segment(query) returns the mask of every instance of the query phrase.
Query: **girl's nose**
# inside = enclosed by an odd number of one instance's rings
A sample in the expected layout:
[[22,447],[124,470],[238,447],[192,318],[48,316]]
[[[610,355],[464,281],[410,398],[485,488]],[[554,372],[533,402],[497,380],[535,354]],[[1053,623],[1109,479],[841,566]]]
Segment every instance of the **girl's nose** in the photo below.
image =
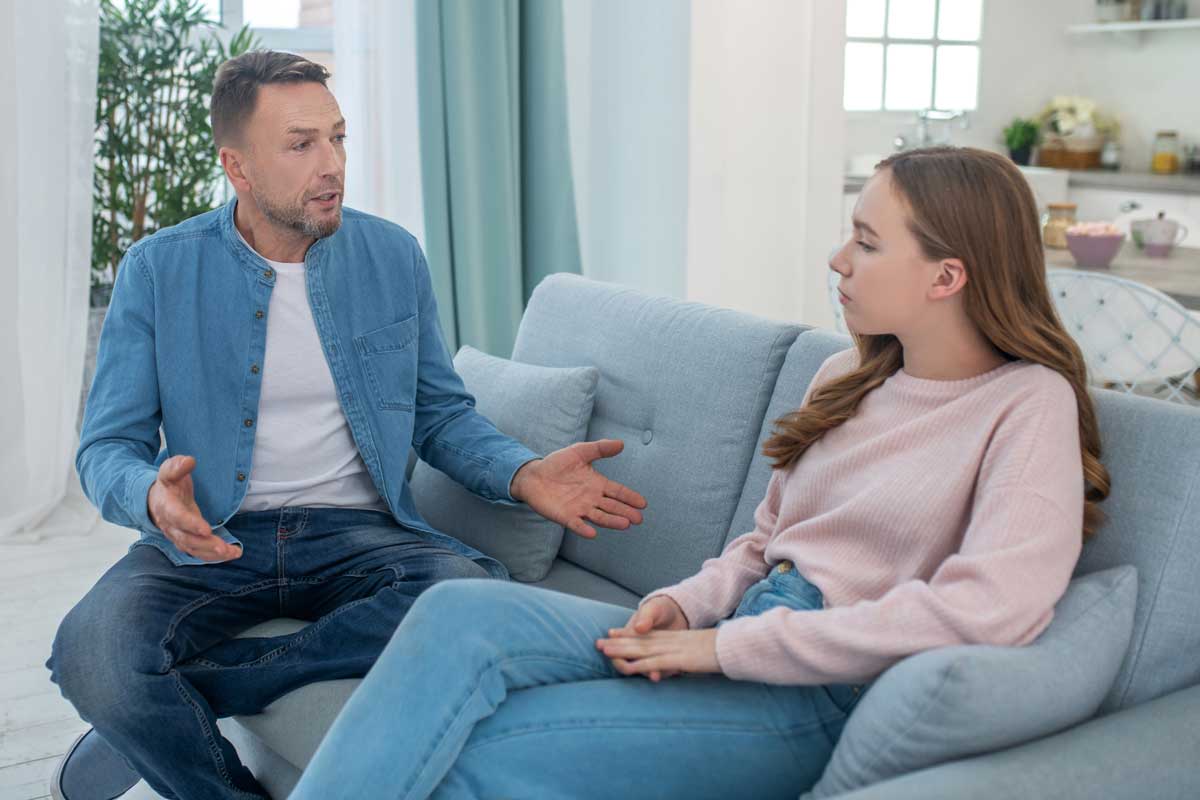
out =
[[834,247],[830,252],[828,262],[830,269],[841,275],[845,275],[846,271],[844,265],[840,259],[840,257],[845,245]]

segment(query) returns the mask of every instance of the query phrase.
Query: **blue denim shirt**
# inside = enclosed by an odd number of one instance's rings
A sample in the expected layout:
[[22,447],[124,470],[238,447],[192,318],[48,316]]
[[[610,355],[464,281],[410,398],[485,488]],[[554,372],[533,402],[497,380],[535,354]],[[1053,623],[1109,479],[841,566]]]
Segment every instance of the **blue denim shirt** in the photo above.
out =
[[[238,543],[223,525],[238,509],[248,488],[262,379],[269,303],[276,276],[266,261],[239,239],[233,223],[236,198],[223,207],[158,232],[134,244],[121,262],[100,340],[95,374],[87,402],[76,464],[84,492],[108,522],[136,529],[178,564],[204,563],[174,547],[148,517],[147,496],[160,464],[173,454],[194,455],[193,489],[200,512],[224,541]],[[410,450],[481,497],[496,503],[514,504],[509,485],[518,468],[538,455],[499,431],[481,414],[454,369],[441,331],[427,263],[414,237],[396,224],[346,208],[338,231],[312,244],[305,257],[308,298],[327,364],[356,445],[379,493],[400,525],[424,532],[465,555],[480,557],[479,552],[433,530],[416,511],[405,474]],[[488,568],[498,577],[506,577],[502,566],[493,561]]]

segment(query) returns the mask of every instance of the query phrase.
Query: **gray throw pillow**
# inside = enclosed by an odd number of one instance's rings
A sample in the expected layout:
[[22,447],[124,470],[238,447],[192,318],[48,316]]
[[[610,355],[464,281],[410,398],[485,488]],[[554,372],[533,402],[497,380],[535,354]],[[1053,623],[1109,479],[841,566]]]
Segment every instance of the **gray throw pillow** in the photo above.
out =
[[996,750],[1048,735],[1087,720],[1096,713],[1119,672],[1131,638],[1137,591],[1137,573],[1133,566],[1122,566],[1074,578],[1056,606],[1054,620],[1035,641],[1022,648],[974,645],[939,648],[909,657],[890,668],[870,687],[850,716],[822,778],[802,800],[825,798],[954,759]]
[[[524,364],[494,357],[465,345],[454,358],[454,366],[468,390],[476,397],[476,409],[502,431],[542,456],[585,439],[593,407],[599,374],[595,367],[553,368]],[[546,519],[523,504],[517,506],[493,504],[477,496],[421,460],[412,471],[410,486],[419,514],[435,528],[502,562],[515,580],[527,582],[542,580],[550,570],[564,535],[563,526]]]

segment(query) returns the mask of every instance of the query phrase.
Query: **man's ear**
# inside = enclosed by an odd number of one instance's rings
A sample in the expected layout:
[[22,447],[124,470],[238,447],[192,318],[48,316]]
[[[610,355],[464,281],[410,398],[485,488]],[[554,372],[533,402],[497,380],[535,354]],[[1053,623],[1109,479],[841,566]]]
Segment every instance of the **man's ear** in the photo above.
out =
[[968,278],[965,266],[961,260],[956,258],[942,260],[938,265],[929,294],[930,299],[944,299],[959,293],[967,284]]
[[222,146],[218,153],[220,162],[228,179],[237,192],[250,192],[250,182],[246,174],[245,166],[246,162],[245,153],[241,149],[227,146]]

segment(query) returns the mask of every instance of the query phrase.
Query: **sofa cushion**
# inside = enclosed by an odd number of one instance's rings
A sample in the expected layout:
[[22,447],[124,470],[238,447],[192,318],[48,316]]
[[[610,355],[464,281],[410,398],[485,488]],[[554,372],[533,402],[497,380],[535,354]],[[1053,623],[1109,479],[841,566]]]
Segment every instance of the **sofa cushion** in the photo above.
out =
[[560,558],[555,560],[547,576],[532,585],[616,605],[622,605],[632,609],[636,607],[640,597],[608,579],[593,573],[579,566]]
[[[593,367],[551,368],[501,359],[466,346],[455,356],[454,365],[469,392],[475,396],[477,410],[504,432],[543,456],[577,442],[583,441],[592,412],[599,372]],[[546,577],[564,536],[564,526],[547,519],[523,504],[515,506],[489,503],[422,461],[413,470],[410,487],[418,511],[433,527],[502,562],[516,581],[536,581]]]
[[776,420],[799,407],[809,384],[824,361],[834,354],[854,346],[849,336],[818,329],[810,329],[802,332],[788,351],[756,439],[754,454],[744,483],[737,509],[723,545],[738,537],[755,529],[754,512],[765,496],[772,468],[770,460],[762,452],[765,442],[773,433]]
[[1056,607],[1053,621],[1034,642],[1024,647],[958,646],[930,650],[905,659],[884,673],[867,691],[848,720],[827,769],[808,797],[828,797],[939,763],[1013,745],[1062,730],[1092,717],[1109,691],[1129,644],[1137,595],[1137,571],[1129,565],[1074,578]]
[[1138,569],[1138,601],[1131,644],[1125,662],[1101,709],[1104,713],[1138,704],[1200,682],[1200,598],[1200,474],[1200,410],[1116,391],[1099,389],[1092,392],[1101,433],[1102,459],[1110,474],[1113,494],[1100,506],[1109,520],[1085,545],[1075,574],[1084,574],[1122,564],[1131,564]]
[[555,367],[597,366],[601,374],[587,439],[612,438],[625,441],[624,453],[596,464],[601,473],[642,493],[649,500],[643,523],[620,533],[603,529],[595,540],[566,536],[560,556],[641,595],[693,574],[704,560],[719,553],[739,498],[758,432],[781,365],[800,328],[729,310],[648,295],[564,274],[547,277],[534,291],[522,320],[512,357],[523,362]]

